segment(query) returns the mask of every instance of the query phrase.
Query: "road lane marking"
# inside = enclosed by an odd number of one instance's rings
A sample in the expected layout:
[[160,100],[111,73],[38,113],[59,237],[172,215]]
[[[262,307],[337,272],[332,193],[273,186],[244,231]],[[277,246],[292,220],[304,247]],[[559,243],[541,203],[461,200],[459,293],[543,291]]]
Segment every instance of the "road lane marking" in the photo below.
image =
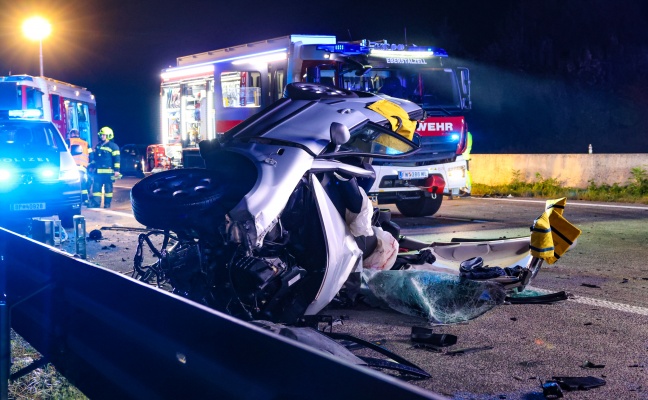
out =
[[[605,308],[617,311],[621,311],[641,315],[648,316],[648,308],[638,306],[634,306],[610,301],[586,297],[573,295],[568,298],[569,301],[577,302],[576,303]],[[528,287],[529,290],[533,290],[545,294],[556,293],[554,291],[532,287]]]
[[108,209],[96,208],[92,208],[90,209],[84,209],[84,211],[97,212],[107,213],[110,214],[127,217],[134,218],[134,216],[130,213],[125,212],[121,211],[116,211]]
[[[611,208],[633,209],[638,210],[644,210],[648,211],[648,206],[639,206],[603,204],[588,203],[576,202],[569,202],[569,207],[576,206],[594,207]],[[496,200],[514,202],[522,202],[537,203],[546,204],[546,201],[540,200],[515,199],[507,198],[490,198],[474,197],[475,199]]]
[[591,298],[576,296],[578,297],[568,299],[578,303],[621,311],[647,316],[648,316],[648,308],[641,307],[635,306],[603,300]]

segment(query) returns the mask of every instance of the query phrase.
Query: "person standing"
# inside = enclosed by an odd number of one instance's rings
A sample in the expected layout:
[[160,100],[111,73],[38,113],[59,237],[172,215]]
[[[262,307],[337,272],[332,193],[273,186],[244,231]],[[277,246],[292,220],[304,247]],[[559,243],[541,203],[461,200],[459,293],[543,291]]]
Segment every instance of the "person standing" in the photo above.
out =
[[88,203],[89,197],[88,193],[89,185],[88,175],[89,153],[88,143],[80,137],[78,129],[74,128],[68,132],[68,144],[71,148],[72,145],[79,145],[82,151],[82,154],[72,155],[78,168],[81,179],[82,193],[82,203]]
[[473,141],[472,134],[469,132],[467,132],[466,143],[466,148],[463,154],[462,153],[463,157],[466,162],[466,186],[460,191],[462,192],[461,196],[464,197],[470,196],[472,187],[472,177],[470,172],[469,165],[471,158],[472,145]]
[[96,208],[101,206],[102,194],[103,189],[103,200],[104,208],[110,208],[113,196],[113,181],[121,177],[120,170],[120,150],[117,144],[113,143],[114,133],[112,129],[108,127],[103,127],[98,133],[100,142],[95,148],[91,155],[92,162],[96,168],[95,178],[92,189],[92,198],[88,207],[91,208]]

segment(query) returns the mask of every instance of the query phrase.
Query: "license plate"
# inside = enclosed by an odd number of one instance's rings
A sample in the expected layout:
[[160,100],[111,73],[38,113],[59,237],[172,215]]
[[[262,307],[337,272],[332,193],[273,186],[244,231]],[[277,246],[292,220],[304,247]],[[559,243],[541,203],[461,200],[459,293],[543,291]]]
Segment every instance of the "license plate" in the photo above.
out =
[[428,171],[426,170],[421,170],[417,171],[398,171],[398,175],[399,179],[405,180],[409,180],[427,178],[428,176]]
[[46,203],[22,203],[18,204],[13,204],[12,206],[12,210],[15,211],[22,211],[41,210],[45,210],[46,208]]

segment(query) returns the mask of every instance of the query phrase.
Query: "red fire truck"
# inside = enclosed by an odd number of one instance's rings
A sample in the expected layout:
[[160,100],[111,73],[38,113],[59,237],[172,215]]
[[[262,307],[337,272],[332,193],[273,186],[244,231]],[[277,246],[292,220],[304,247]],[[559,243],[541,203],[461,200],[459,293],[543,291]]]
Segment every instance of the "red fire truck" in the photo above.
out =
[[465,150],[466,126],[463,114],[470,109],[470,83],[467,69],[446,67],[442,64],[448,57],[443,48],[397,45],[364,40],[357,42],[338,42],[335,36],[319,35],[291,35],[177,58],[177,66],[162,71],[160,111],[161,121],[161,145],[174,153],[160,159],[170,160],[164,165],[189,167],[202,165],[196,146],[200,140],[214,138],[280,98],[287,83],[302,81],[315,82],[348,89],[374,92],[411,100],[421,105],[428,115],[420,129],[422,150],[413,158],[397,163],[375,163],[378,179],[369,194],[378,204],[395,203],[404,215],[433,215],[440,207],[443,195],[458,194],[466,185],[466,164],[460,155]]
[[9,117],[37,119],[51,121],[65,138],[72,128],[78,129],[81,138],[87,141],[91,147],[98,143],[98,130],[96,110],[96,101],[94,95],[85,88],[50,78],[25,75],[0,76],[0,110],[8,111]]

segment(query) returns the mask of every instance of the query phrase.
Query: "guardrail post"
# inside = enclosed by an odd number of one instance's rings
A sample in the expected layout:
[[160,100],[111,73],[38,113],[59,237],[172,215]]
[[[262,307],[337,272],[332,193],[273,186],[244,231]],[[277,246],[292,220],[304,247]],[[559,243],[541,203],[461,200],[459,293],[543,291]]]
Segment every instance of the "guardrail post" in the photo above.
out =
[[7,278],[6,263],[3,255],[0,255],[0,400],[8,400],[9,373],[11,365],[11,353],[10,330],[10,311],[8,303],[7,305],[6,282]]
[[75,215],[73,218],[74,223],[75,239],[75,252],[80,258],[85,260],[87,258],[86,247],[86,225],[84,216],[80,215]]

